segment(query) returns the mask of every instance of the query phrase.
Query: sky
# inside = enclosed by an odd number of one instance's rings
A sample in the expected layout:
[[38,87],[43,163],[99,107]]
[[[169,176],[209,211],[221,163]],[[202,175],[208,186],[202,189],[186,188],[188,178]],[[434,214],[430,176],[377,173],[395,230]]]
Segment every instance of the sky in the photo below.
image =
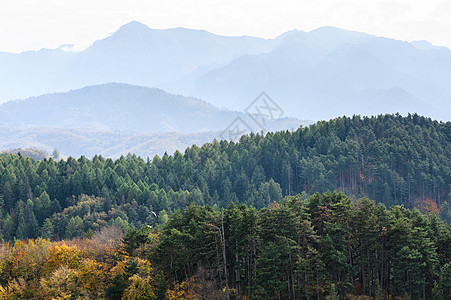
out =
[[83,49],[96,40],[108,36],[124,24],[134,20],[141,22],[152,28],[165,28],[182,27],[205,30],[222,35],[248,35],[266,38],[273,38],[282,33],[294,29],[309,31],[322,26],[334,26],[407,41],[418,40],[427,40],[436,45],[451,47],[451,1],[445,0],[285,0],[139,0],[0,0],[0,51],[15,52],[45,48],[55,48],[64,44],[75,44],[77,49]]

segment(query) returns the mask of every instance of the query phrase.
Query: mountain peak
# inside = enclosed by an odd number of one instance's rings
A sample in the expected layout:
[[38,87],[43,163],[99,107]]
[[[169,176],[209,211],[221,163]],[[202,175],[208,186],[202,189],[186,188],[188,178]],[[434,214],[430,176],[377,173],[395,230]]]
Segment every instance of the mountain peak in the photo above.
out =
[[[121,26],[118,30],[114,32],[107,38],[95,41],[93,45],[103,45],[107,41],[114,41],[117,43],[122,43],[127,44],[134,41],[140,41],[144,36],[148,36],[153,30],[146,25],[137,21],[132,21],[128,23]],[[111,45],[107,45],[107,47],[111,47]]]
[[137,21],[132,21],[130,22],[125,24],[120,27],[118,31],[125,30],[146,30],[151,29],[146,25]]
[[370,36],[366,33],[356,31],[348,30],[332,26],[324,26],[313,30],[308,33],[315,34],[317,34],[333,36],[340,36],[344,35],[357,38],[361,37],[365,37]]
[[282,40],[288,37],[292,37],[301,34],[305,34],[305,32],[297,29],[292,29],[277,36],[276,39]]

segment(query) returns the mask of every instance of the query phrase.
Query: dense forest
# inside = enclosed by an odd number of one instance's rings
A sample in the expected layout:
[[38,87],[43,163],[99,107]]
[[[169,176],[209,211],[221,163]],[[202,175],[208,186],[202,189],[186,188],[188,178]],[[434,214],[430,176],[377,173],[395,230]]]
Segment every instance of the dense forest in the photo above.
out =
[[191,203],[211,206],[215,209],[226,207],[229,203],[244,204],[260,209],[274,202],[280,202],[284,196],[340,190],[354,199],[366,196],[387,206],[400,205],[438,214],[447,222],[451,221],[450,195],[451,179],[451,122],[444,123],[418,116],[381,115],[377,117],[342,117],[289,132],[244,135],[239,142],[216,141],[199,147],[193,146],[180,153],[145,159],[131,155],[115,160],[98,156],[88,159],[84,157],[55,160],[51,158],[38,161],[20,154],[0,154],[0,233],[4,240],[35,238],[39,236],[56,240],[81,236],[113,224],[125,230],[131,227],[138,228],[145,224],[163,223],[177,209],[184,209]]
[[382,299],[398,296],[407,299],[450,299],[451,291],[451,211],[451,125],[415,115],[382,115],[375,117],[344,117],[292,131],[244,135],[239,142],[214,141],[201,147],[192,146],[183,153],[144,159],[131,154],[116,160],[99,156],[61,159],[51,157],[37,160],[20,153],[0,153],[0,299],[98,299],[343,299],[361,295]]
[[40,238],[32,240],[0,244],[0,299],[7,299],[414,299],[451,299],[451,226],[443,222],[433,213],[425,214],[399,206],[386,207],[366,198],[353,200],[340,192],[317,194],[310,196],[287,196],[279,203],[273,202],[259,211],[244,204],[238,205],[231,203],[224,209],[216,210],[208,206],[189,205],[183,212],[176,210],[165,224],[131,229],[123,236],[121,230],[113,225],[85,238],[53,242]]

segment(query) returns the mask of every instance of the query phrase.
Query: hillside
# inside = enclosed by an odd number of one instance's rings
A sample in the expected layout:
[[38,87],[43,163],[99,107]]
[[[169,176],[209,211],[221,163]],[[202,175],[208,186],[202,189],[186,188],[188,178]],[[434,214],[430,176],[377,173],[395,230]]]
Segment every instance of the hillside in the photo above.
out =
[[[88,157],[98,154],[108,157],[117,158],[128,153],[134,153],[143,157],[159,155],[185,149],[193,144],[201,145],[216,138],[220,139],[222,132],[238,117],[251,126],[256,133],[262,129],[256,125],[249,115],[241,112],[220,109],[198,99],[171,94],[159,89],[112,83],[88,87],[63,93],[51,94],[20,100],[10,101],[0,105],[0,149],[12,149],[22,147],[37,147],[50,153],[57,148],[64,157],[84,155]],[[293,130],[309,122],[287,117],[267,121],[266,131]]]
[[87,230],[84,238],[77,238],[92,221],[80,219],[79,215],[88,211],[97,216],[101,216],[101,199],[80,197],[80,206],[65,210],[68,217],[65,241],[49,241],[56,229],[49,220],[39,231],[44,238],[12,243],[0,243],[0,297],[4,299],[30,298],[35,299],[64,298],[117,299],[225,299],[239,296],[248,299],[296,299],[300,294],[307,299],[368,299],[375,295],[388,298],[433,299],[445,299],[451,283],[451,227],[438,220],[434,214],[427,215],[398,206],[388,209],[365,198],[354,201],[342,193],[326,193],[307,197],[287,197],[280,203],[273,203],[259,210],[243,205],[231,205],[221,211],[205,206],[190,205],[184,212],[178,211],[168,219],[166,215],[161,215],[160,225],[129,229],[126,222],[102,223],[102,229],[95,232]]
[[[131,155],[114,160],[96,156],[91,160],[83,156],[78,159],[70,158],[57,162],[53,160],[35,161],[30,158],[8,154],[0,154],[0,195],[3,205],[2,212],[9,213],[26,207],[34,211],[36,228],[49,217],[64,237],[65,219],[54,215],[78,203],[77,198],[83,194],[105,198],[99,202],[108,211],[115,206],[115,214],[102,216],[102,223],[119,217],[135,227],[155,221],[149,213],[170,213],[188,206],[190,202],[200,205],[207,204],[217,207],[225,207],[232,202],[242,203],[261,208],[288,195],[340,190],[355,198],[366,196],[388,206],[401,204],[409,208],[415,207],[440,214],[446,221],[451,221],[450,195],[451,171],[451,123],[441,123],[416,115],[405,117],[394,115],[382,115],[374,118],[345,117],[319,123],[291,132],[287,131],[257,135],[243,136],[238,143],[216,140],[201,147],[196,146],[188,147],[183,154],[179,152],[147,159]],[[20,219],[16,212],[10,216],[14,226],[10,227],[6,236],[34,237],[19,229]],[[82,212],[81,217],[92,218]],[[26,218],[32,218],[28,212]]]
[[21,127],[52,127],[90,129],[117,131],[162,132],[177,132],[190,133],[204,131],[218,131],[223,129],[238,116],[244,117],[246,114],[225,110],[221,110],[201,100],[170,94],[158,89],[111,83],[102,85],[92,86],[63,93],[50,94],[21,100],[11,101],[0,105],[0,124]]
[[116,159],[131,152],[142,157],[152,157],[155,155],[162,155],[166,152],[173,153],[177,150],[185,149],[194,144],[202,145],[220,136],[221,132],[217,131],[193,133],[180,133],[174,132],[152,133],[126,132],[115,132],[106,130],[61,128],[53,127],[26,128],[22,127],[0,126],[0,149],[6,149],[27,148],[38,148],[43,150],[48,153],[52,153],[54,149],[57,149],[63,157],[79,157],[83,155],[87,157],[92,157],[96,155],[100,155]]
[[[0,297],[11,297],[25,294],[45,298],[59,293],[112,298],[124,295],[140,299],[143,293],[151,298],[163,291],[172,299],[187,297],[223,298],[229,293],[260,299],[270,295],[287,299],[300,292],[316,298],[331,295],[365,294],[408,295],[415,297],[447,294],[449,287],[451,228],[439,219],[451,223],[451,123],[438,122],[421,116],[380,115],[376,117],[343,117],[290,131],[242,136],[239,142],[213,141],[200,147],[194,145],[181,152],[144,159],[131,154],[116,160],[95,155],[92,160],[82,157],[56,161],[51,158],[38,161],[24,155],[0,153],[0,240],[37,239],[0,244]],[[54,244],[47,239],[61,241]],[[122,230],[128,233],[122,238]]]
[[[38,160],[49,159],[50,157],[50,156],[47,152],[40,149],[34,148],[14,148],[16,149],[2,151],[2,153],[14,154],[19,155],[19,154],[24,156],[33,158],[34,160]],[[59,156],[58,152],[54,152],[55,156],[51,158],[58,160]]]
[[95,155],[92,160],[83,157],[56,161],[51,158],[38,161],[24,155],[0,153],[0,239],[17,243],[0,243],[0,297],[24,295],[44,298],[60,294],[110,298],[122,296],[139,298],[165,293],[171,299],[186,297],[225,298],[227,293],[245,295],[249,298],[260,299],[269,295],[286,299],[302,293],[314,298],[330,295],[409,295],[416,298],[447,294],[449,286],[451,227],[440,220],[451,222],[451,123],[438,122],[421,116],[380,115],[376,117],[343,117],[301,128],[293,132],[285,131],[260,135],[243,135],[239,142],[214,141],[200,147],[193,145],[184,152],[144,159],[131,154],[116,160]]

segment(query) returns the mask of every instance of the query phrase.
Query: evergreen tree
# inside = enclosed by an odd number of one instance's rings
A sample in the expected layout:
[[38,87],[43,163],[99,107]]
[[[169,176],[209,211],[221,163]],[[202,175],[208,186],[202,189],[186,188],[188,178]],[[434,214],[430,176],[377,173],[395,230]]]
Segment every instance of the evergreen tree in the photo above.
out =
[[72,217],[67,224],[65,231],[65,235],[68,239],[82,236],[84,231],[83,224],[83,220],[78,216],[74,217]]
[[40,236],[46,239],[50,239],[53,237],[54,233],[54,227],[50,219],[48,218],[46,218],[40,230]]

